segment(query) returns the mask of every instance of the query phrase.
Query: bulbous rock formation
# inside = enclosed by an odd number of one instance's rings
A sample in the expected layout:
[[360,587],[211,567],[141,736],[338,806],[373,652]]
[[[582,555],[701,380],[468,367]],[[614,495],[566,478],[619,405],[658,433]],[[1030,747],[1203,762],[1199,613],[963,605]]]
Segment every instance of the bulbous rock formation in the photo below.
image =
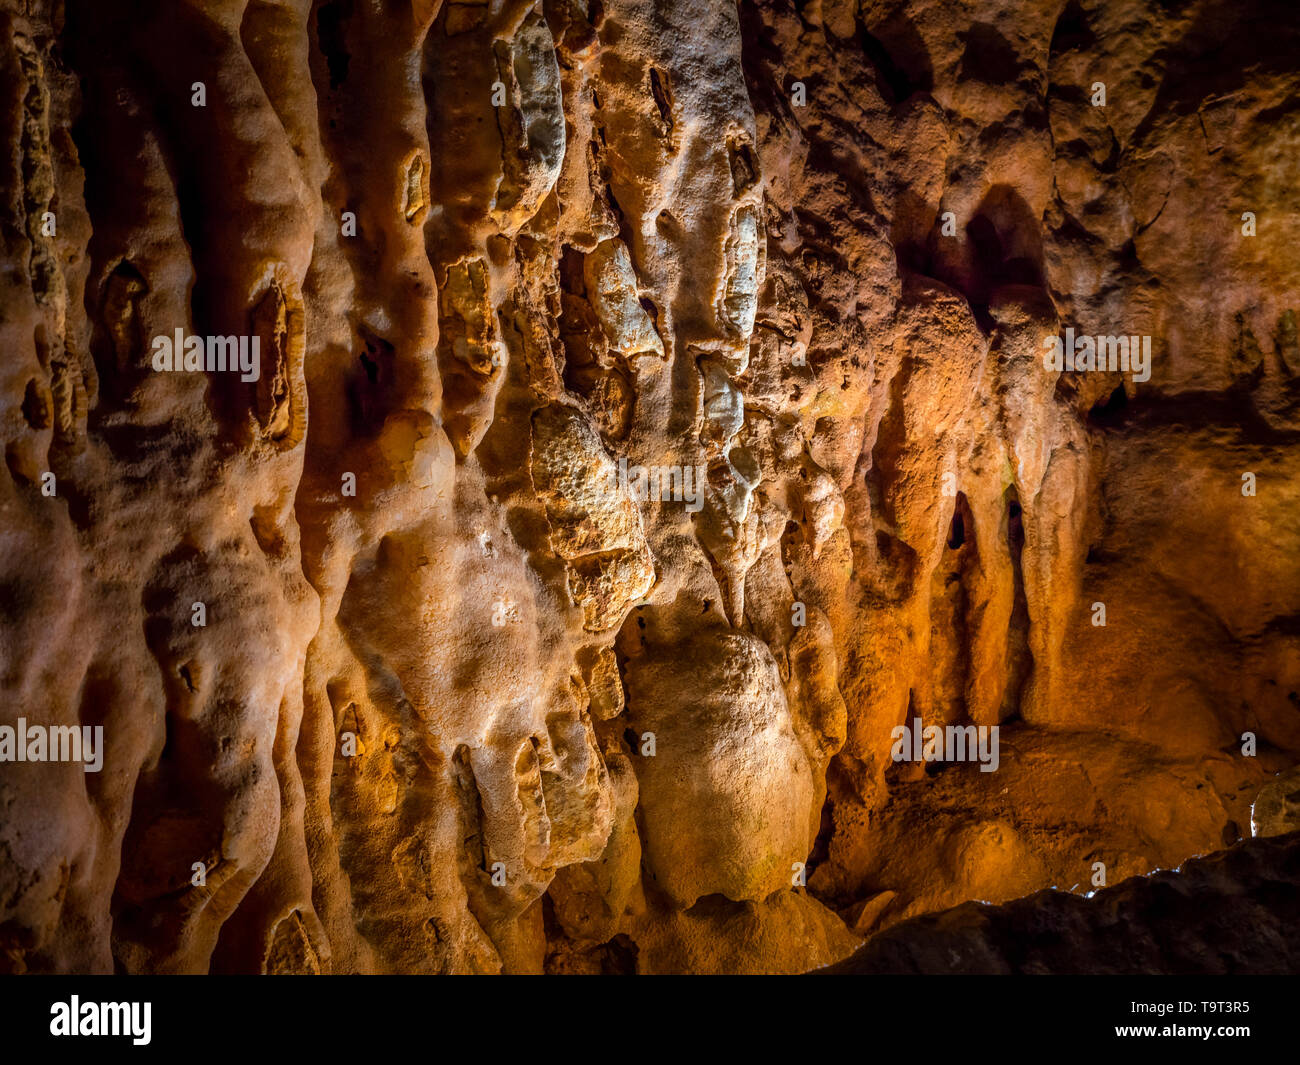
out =
[[[0,477],[0,969],[16,972],[484,973],[799,972],[831,964],[917,915],[1059,888],[1088,892],[1100,864],[1112,884],[1237,844],[1255,809],[1266,835],[1295,827],[1283,773],[1300,762],[1300,384],[1300,213],[1293,198],[1300,130],[1300,27],[1284,0],[914,4],[905,0],[418,0],[397,5],[334,0],[0,0],[0,351],[5,471]],[[935,734],[963,743],[927,760]],[[1212,907],[1225,893],[1188,877]]]

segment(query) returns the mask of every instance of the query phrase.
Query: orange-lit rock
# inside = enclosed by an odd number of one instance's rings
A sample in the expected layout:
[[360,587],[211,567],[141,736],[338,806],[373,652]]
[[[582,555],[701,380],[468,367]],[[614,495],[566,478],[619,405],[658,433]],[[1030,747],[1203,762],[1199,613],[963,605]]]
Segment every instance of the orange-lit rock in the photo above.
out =
[[[1295,182],[1300,32],[1281,0],[927,5],[890,0],[564,0],[378,5],[342,0],[0,0],[0,340],[5,469],[0,481],[0,729],[101,729],[103,768],[40,760],[0,763],[0,968],[75,972],[796,972],[835,962],[899,922],[964,903],[1110,884],[1237,844],[1257,811],[1275,829],[1292,822],[1275,777],[1300,761],[1300,414]],[[997,730],[997,763],[894,761],[895,728]],[[260,373],[153,368],[154,339],[256,338]],[[1045,365],[1051,337],[1150,337],[1150,365],[1100,370]]]

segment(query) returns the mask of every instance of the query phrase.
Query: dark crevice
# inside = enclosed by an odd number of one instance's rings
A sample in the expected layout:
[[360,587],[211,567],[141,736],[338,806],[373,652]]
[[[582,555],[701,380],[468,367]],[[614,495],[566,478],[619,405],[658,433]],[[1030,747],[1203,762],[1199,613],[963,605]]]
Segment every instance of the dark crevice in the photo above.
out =
[[805,864],[805,877],[810,878],[815,869],[829,858],[831,840],[834,834],[834,803],[829,791],[821,808],[819,830],[812,849]]
[[320,49],[326,59],[330,90],[337,90],[347,79],[351,57],[345,46],[344,23],[353,15],[353,0],[334,0],[321,6],[317,13],[317,32]]
[[739,198],[755,186],[757,181],[758,165],[751,146],[746,142],[737,142],[733,140],[728,144],[730,167],[735,197]]
[[1074,51],[1086,52],[1096,44],[1096,37],[1092,30],[1085,13],[1077,0],[1069,0],[1062,11],[1054,29],[1050,47],[1050,54],[1054,56],[1065,52]]
[[1022,557],[1025,541],[1023,513],[1017,490],[1013,484],[1005,493],[1006,506],[1004,535],[1012,565],[1013,581],[1013,606],[1009,625],[1007,643],[1007,683],[999,718],[1004,722],[1019,716],[1023,691],[1034,666],[1029,641],[1030,620],[1025,590]]
[[1020,59],[1008,40],[994,27],[986,23],[976,23],[962,37],[966,46],[962,58],[960,72],[960,80],[971,80],[990,85],[1009,85],[1015,83],[1022,64]]
[[397,401],[396,374],[396,353],[393,345],[361,324],[357,330],[361,345],[358,355],[358,369],[349,373],[346,386],[353,426],[360,435],[378,432]]
[[959,493],[958,498],[950,524],[950,528],[947,540],[947,545],[950,550],[960,550],[966,542],[966,524],[963,513],[967,510],[965,496]]
[[1089,424],[1098,427],[1113,427],[1123,422],[1128,406],[1128,399],[1125,387],[1121,382],[1104,398],[1094,403],[1088,414]]
[[884,24],[873,28],[873,33],[863,28],[858,36],[864,53],[874,68],[877,89],[888,104],[896,106],[904,102],[915,93],[929,93],[934,85],[928,53],[922,40],[911,24],[897,17]]
[[664,136],[671,137],[675,126],[671,91],[666,74],[661,73],[657,68],[651,67],[649,75],[651,93],[661,118],[663,128],[662,132]]
[[27,383],[21,408],[24,419],[32,429],[40,431],[50,427],[52,420],[48,395],[37,379],[32,378]]

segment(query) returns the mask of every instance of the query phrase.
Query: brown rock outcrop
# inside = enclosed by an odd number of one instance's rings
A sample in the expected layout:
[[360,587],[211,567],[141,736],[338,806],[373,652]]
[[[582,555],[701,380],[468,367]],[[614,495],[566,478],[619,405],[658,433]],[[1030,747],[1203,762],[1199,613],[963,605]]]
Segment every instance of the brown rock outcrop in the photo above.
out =
[[1294,928],[1300,914],[1300,833],[1273,839],[1251,841],[1210,857],[1188,861],[1178,869],[1135,878],[1083,898],[1067,892],[1043,891],[996,907],[969,902],[952,910],[914,918],[879,934],[850,958],[817,971],[821,974],[1183,974],[1294,974],[1300,962]]
[[1251,828],[1252,836],[1275,836],[1300,831],[1300,766],[1272,780],[1262,788],[1252,807]]
[[[1300,760],[1300,411],[1295,159],[1300,148],[1300,29],[1284,0],[916,4],[902,0],[504,0],[371,5],[350,0],[0,0],[0,426],[0,969],[42,972],[796,972],[832,962],[894,923],[950,906],[1145,874],[1234,843],[1262,786]],[[86,739],[85,758],[16,758],[27,736]],[[963,742],[929,762],[896,732],[919,724]],[[1052,365],[1052,337],[1088,336],[1093,363]]]

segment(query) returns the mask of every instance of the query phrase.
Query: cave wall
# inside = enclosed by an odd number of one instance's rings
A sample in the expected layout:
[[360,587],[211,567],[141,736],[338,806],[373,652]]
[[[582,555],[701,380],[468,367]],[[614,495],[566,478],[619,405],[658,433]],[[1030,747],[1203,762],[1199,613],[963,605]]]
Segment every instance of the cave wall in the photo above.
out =
[[1046,890],[997,906],[968,902],[951,910],[915,917],[878,934],[850,958],[816,971],[821,975],[853,974],[1062,975],[1291,975],[1300,964],[1293,930],[1300,913],[1300,835],[1293,832],[1278,839],[1253,840],[1205,858],[1192,859],[1178,869],[1132,878],[1082,898],[1076,894]]
[[[996,902],[1052,886],[1088,890],[1100,862],[1113,883],[1236,843],[1262,784],[1300,759],[1300,513],[1295,161],[1300,144],[1300,29],[1281,0],[1087,3],[644,0],[408,0],[2,0],[0,62],[3,426],[0,724],[103,726],[103,767],[19,761],[0,766],[0,965],[19,972],[517,972],[800,971],[845,957],[872,931],[974,898]],[[1000,728],[999,767],[894,761],[892,729],[913,722]],[[1043,341],[1069,328],[1081,334],[1151,337],[1149,374],[1046,368]],[[175,334],[258,338],[261,374],[157,371],[155,342]]]

